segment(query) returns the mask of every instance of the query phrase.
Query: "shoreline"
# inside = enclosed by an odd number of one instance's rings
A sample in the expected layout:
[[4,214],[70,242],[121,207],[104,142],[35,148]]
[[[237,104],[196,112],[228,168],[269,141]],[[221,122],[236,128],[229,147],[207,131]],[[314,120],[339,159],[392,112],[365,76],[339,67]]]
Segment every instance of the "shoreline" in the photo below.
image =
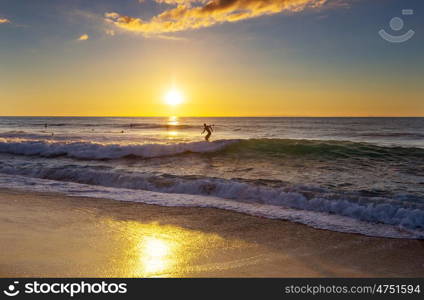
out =
[[300,224],[282,220],[267,219],[214,208],[184,207],[168,207],[104,199],[66,196],[60,194],[27,192],[0,188],[0,222],[2,230],[0,237],[0,277],[307,277],[424,277],[424,241],[420,240],[381,238],[316,229]]

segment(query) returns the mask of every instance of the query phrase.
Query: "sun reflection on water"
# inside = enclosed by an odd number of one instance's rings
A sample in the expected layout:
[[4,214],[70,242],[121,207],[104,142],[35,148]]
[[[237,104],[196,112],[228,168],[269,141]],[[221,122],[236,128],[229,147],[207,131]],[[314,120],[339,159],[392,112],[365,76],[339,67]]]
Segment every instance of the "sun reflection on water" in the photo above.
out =
[[179,125],[178,117],[174,116],[172,116],[168,118],[168,120],[167,124],[170,126],[175,126]]
[[168,131],[167,134],[172,137],[173,136],[177,136],[179,134],[178,131]]
[[171,267],[173,261],[171,255],[174,250],[173,244],[166,240],[150,236],[147,236],[142,238],[139,245],[140,251],[140,267],[143,273],[148,275],[162,272]]
[[167,136],[171,139],[178,136],[179,134],[179,132],[177,130],[177,126],[179,125],[179,121],[177,116],[170,116],[168,119],[167,123],[168,129],[166,133]]
[[124,276],[145,277],[160,277],[170,275],[177,275],[183,273],[182,269],[185,267],[192,256],[193,252],[184,251],[183,244],[187,241],[193,239],[199,242],[192,245],[195,247],[199,247],[198,243],[204,243],[204,235],[194,234],[190,231],[178,227],[167,225],[160,225],[157,223],[142,223],[130,221],[131,222],[119,222],[119,238],[124,242],[118,246],[123,249],[125,254],[121,259],[121,267],[127,275]]
[[[229,255],[220,256],[221,250],[225,248],[235,250],[247,247],[245,243],[237,240],[228,240],[215,233],[208,233],[171,225],[163,225],[155,222],[151,223],[142,223],[134,221],[120,221],[109,219],[107,224],[114,234],[109,237],[109,246],[117,250],[112,252],[118,254],[109,258],[113,276],[130,277],[182,277],[193,272],[224,269],[231,267],[226,261]],[[218,261],[214,261],[213,256],[218,254]],[[199,265],[201,261],[205,262]]]

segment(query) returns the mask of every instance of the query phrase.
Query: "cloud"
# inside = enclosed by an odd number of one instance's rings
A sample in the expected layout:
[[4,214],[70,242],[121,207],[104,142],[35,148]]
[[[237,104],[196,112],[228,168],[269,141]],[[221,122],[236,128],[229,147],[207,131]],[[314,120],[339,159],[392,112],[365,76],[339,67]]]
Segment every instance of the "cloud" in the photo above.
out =
[[89,39],[89,35],[88,34],[85,34],[81,35],[78,39],[78,41],[85,41]]
[[106,29],[105,31],[106,35],[113,36],[115,35],[115,31],[110,29]]
[[179,41],[187,41],[188,39],[181,37],[171,36],[162,34],[158,34],[153,36],[155,38],[166,40]]
[[12,23],[11,22],[9,19],[5,18],[0,18],[0,24],[8,23]]
[[171,5],[178,4],[188,4],[197,2],[200,3],[205,3],[208,1],[196,0],[153,0],[158,3],[163,3]]
[[137,18],[118,14],[117,12],[109,12],[105,14],[106,21],[124,30],[149,34],[158,34],[176,32],[213,26],[221,23],[230,22],[235,22],[267,15],[277,14],[285,11],[292,12],[298,12],[308,8],[318,8],[323,6],[328,0],[154,0],[158,3],[162,3],[177,6],[166,10],[147,21]]

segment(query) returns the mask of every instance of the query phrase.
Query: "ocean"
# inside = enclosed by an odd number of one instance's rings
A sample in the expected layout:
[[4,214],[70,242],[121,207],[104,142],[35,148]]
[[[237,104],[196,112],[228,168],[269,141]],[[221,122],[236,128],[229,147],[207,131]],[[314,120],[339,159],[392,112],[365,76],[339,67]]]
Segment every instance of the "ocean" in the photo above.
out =
[[[268,218],[288,220],[323,229],[377,236],[397,238],[424,238],[424,118],[187,118],[60,117],[0,117],[0,187],[30,191],[57,192],[72,196],[95,197],[167,206],[213,207]],[[214,131],[209,142],[204,141],[203,123],[213,124]]]

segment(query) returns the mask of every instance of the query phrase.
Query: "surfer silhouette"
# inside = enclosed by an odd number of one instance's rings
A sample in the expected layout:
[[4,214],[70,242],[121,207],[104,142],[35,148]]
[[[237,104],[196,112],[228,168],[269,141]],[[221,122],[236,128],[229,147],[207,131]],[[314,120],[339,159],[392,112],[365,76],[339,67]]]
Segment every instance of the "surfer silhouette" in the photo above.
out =
[[206,131],[207,133],[206,137],[205,135],[205,140],[208,141],[209,141],[209,139],[213,131],[213,130],[212,126],[215,126],[213,125],[207,125],[205,122],[204,124],[204,129],[202,133],[201,134],[205,133]]

